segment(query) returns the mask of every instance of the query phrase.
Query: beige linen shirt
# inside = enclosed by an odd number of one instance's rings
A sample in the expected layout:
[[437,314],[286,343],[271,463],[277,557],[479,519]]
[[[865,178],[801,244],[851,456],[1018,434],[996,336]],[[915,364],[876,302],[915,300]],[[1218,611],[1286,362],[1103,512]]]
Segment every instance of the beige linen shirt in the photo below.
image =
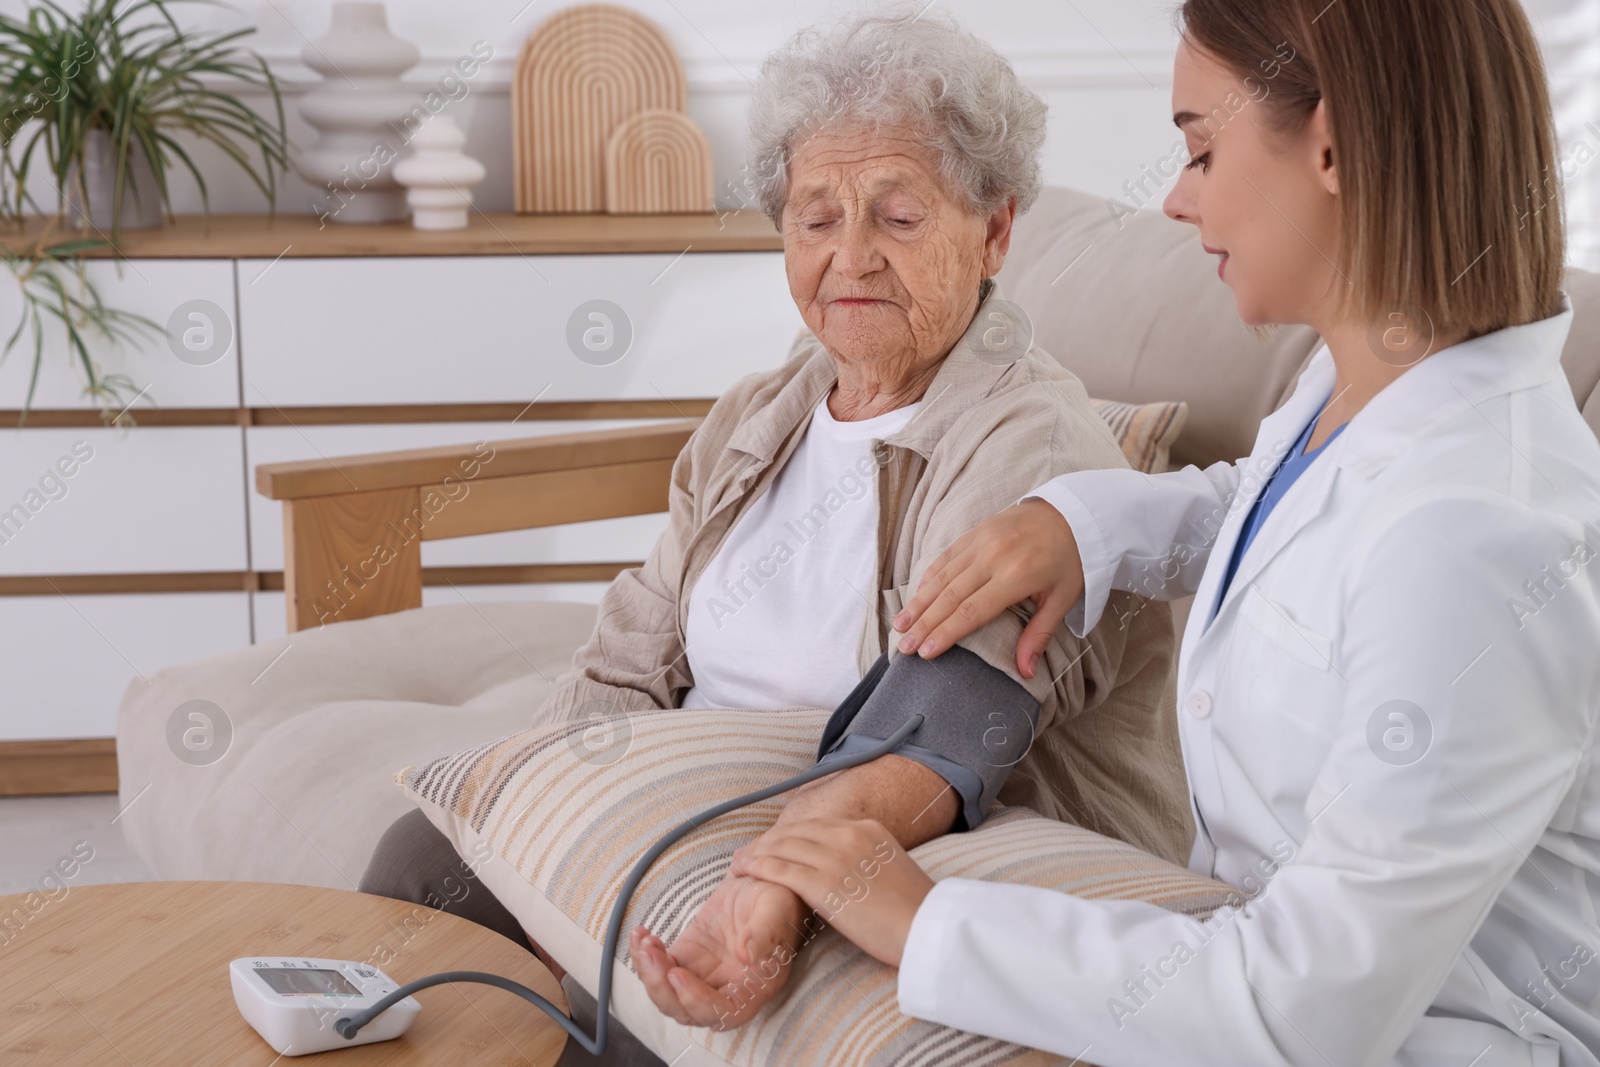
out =
[[[892,645],[890,623],[931,563],[960,535],[1048,480],[1070,471],[1128,466],[1106,423],[1094,411],[1079,379],[1035,345],[1009,364],[982,358],[988,307],[998,296],[998,284],[985,278],[976,316],[937,371],[909,425],[876,445],[878,522],[874,598],[864,606],[856,666],[862,673]],[[1129,842],[1179,864],[1185,863],[1195,834],[1177,734],[1172,678],[1175,662],[1174,629],[1169,605],[1114,591],[1101,624],[1082,640],[1063,627],[1053,636],[1032,680],[1023,679],[1014,666],[1014,646],[1032,611],[1015,606],[959,643],[1025,687],[1040,703],[1036,737],[998,799]],[[684,644],[690,591],[734,525],[781,471],[837,377],[836,363],[814,335],[804,334],[781,367],[744,377],[719,398],[674,463],[669,496],[669,524],[642,566],[620,573],[602,599],[594,631],[539,712],[538,722],[675,707],[694,682]]]

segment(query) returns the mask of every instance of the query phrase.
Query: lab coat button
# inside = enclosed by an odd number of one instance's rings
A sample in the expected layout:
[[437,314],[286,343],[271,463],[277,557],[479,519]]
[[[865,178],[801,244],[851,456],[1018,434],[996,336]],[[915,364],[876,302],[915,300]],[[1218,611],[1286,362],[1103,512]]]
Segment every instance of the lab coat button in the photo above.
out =
[[1210,694],[1202,689],[1196,689],[1189,694],[1186,703],[1187,710],[1196,718],[1206,718],[1212,711],[1212,699]]

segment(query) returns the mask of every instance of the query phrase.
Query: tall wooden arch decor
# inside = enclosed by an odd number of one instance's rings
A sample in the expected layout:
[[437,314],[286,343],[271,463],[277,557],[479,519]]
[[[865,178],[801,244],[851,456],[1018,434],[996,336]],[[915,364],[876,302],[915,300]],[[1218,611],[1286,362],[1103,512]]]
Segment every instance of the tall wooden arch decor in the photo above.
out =
[[597,213],[605,210],[605,163],[609,136],[622,121],[644,110],[687,111],[687,88],[682,62],[656,25],[632,10],[609,4],[585,4],[562,10],[537,27],[520,50],[512,82],[512,111],[516,211],[523,213]]
[[618,125],[609,138],[606,155],[605,211],[618,214],[708,213],[714,211],[714,200],[711,147],[705,135],[688,116],[680,112],[659,109],[637,112]]

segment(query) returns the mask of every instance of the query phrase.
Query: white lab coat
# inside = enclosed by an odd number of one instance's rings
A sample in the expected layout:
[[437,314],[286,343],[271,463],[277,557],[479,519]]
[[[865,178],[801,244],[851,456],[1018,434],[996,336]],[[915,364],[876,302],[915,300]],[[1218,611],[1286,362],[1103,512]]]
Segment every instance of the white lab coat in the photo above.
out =
[[902,1012],[1109,1067],[1286,1064],[1427,1067],[1600,1066],[1600,768],[1591,759],[1600,704],[1600,444],[1581,418],[1558,360],[1572,317],[1566,301],[1560,315],[1441,350],[1409,369],[1358,413],[1286,494],[1250,546],[1213,621],[1210,611],[1241,525],[1262,479],[1333,390],[1334,368],[1326,347],[1315,354],[1286,405],[1264,421],[1249,459],[1151,476],[1127,470],[1075,472],[1037,491],[1065,514],[1081,545],[1088,587],[1068,624],[1079,635],[1096,624],[1112,587],[1169,599],[1196,592],[1176,673],[1182,745],[1198,830],[1189,866],[1240,888],[1242,907],[1225,907],[1206,924],[1143,902],[1090,900],[1036,888],[951,878],[939,883],[916,914],[898,976]]

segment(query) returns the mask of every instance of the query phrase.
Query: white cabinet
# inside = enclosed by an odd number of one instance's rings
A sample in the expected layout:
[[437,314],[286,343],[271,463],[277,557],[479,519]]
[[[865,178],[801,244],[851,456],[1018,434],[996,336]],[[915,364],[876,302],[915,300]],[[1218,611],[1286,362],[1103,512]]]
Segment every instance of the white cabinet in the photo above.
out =
[[[156,258],[91,262],[86,269],[107,304],[144,316],[156,327],[130,347],[93,346],[102,371],[131,378],[136,427],[116,430],[99,422],[58,327],[50,327],[30,424],[0,431],[0,741],[111,736],[123,690],[153,672],[284,633],[284,594],[250,591],[252,575],[283,569],[282,507],[253,491],[258,464],[666,422],[676,401],[716,398],[741,376],[781,364],[800,325],[779,251],[707,250],[727,236],[697,231],[686,251],[593,254],[305,255],[299,247],[279,258]],[[663,514],[429,542],[422,547],[425,567],[634,562],[643,559],[667,522]],[[649,419],[461,421],[460,404],[522,405],[539,401],[650,401]],[[599,600],[606,582],[428,585],[424,604],[511,599]],[[0,363],[0,410],[23,407],[31,366],[31,346]],[[0,343],[20,321],[14,283],[0,271]],[[440,408],[438,420],[394,423],[387,405]],[[337,408],[332,425],[305,408]]]
[[[87,337],[101,372],[127,376],[133,383],[128,400],[142,393],[134,411],[153,403],[162,407],[236,407],[239,403],[238,352],[234,292],[234,262],[230,260],[184,260],[140,259],[117,262],[92,261],[85,270],[106,305],[145,317],[156,327],[137,331],[137,342],[112,346],[91,332]],[[34,408],[94,408],[96,402],[83,394],[86,376],[68,357],[63,328],[46,317],[45,353],[33,402]],[[26,398],[33,357],[31,336],[26,329],[0,369],[0,408],[21,409]],[[11,336],[22,314],[15,277],[9,272],[0,271],[0,343]]]
[[250,641],[248,593],[222,593],[16,596],[0,597],[0,634],[4,635],[5,649],[0,661],[0,739],[12,740],[114,736],[117,712],[124,690],[162,669],[239,648]]
[[541,398],[548,401],[715,397],[744,374],[781,364],[802,321],[789,294],[781,253],[590,255],[247,260],[239,262],[239,313],[244,324],[243,379],[246,405],[272,406],[455,403]]
[[244,471],[240,428],[227,426],[139,427],[128,430],[101,427],[13,429],[0,433],[0,576],[246,570]]

